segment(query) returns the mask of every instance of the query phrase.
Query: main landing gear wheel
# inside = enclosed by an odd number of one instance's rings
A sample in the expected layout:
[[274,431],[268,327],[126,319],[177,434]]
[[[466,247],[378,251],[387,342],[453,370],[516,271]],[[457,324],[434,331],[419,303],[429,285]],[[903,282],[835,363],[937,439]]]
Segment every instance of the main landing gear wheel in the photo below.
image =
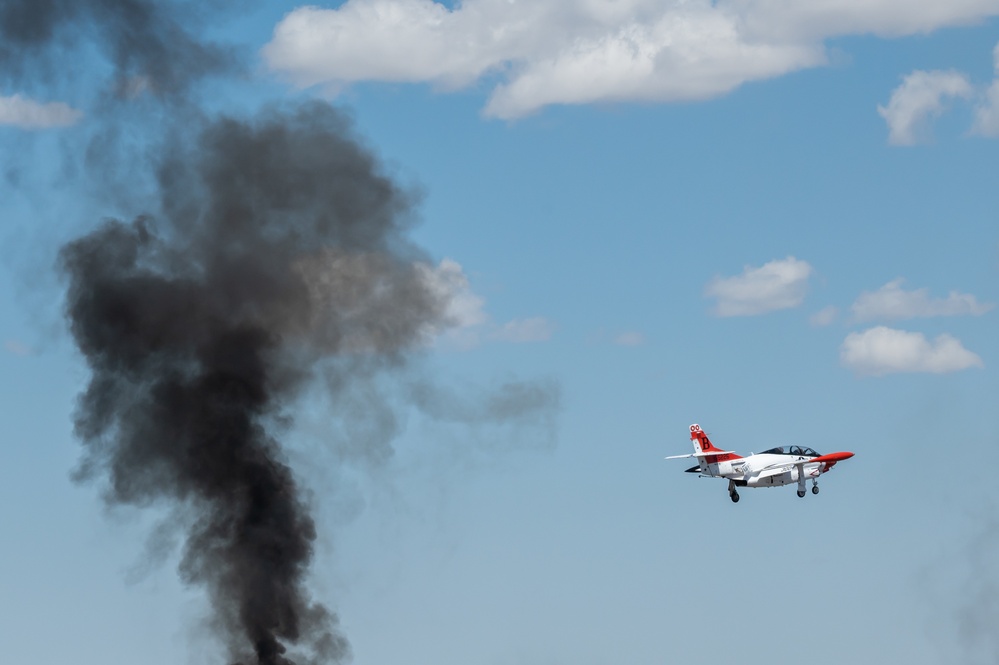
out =
[[812,493],[817,495],[819,492],[819,488],[817,485],[813,485],[812,490],[811,488]]
[[735,491],[730,492],[730,497],[733,503],[738,503],[740,499],[740,495]]
[[797,492],[797,496],[800,498],[804,498],[806,494],[807,493],[803,490],[798,490]]

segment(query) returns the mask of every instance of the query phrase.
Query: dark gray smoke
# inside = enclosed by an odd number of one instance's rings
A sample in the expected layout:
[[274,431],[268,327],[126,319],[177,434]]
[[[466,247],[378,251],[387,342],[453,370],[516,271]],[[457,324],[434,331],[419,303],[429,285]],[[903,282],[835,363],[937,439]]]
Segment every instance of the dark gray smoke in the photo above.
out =
[[106,52],[113,65],[119,93],[134,90],[137,86],[163,96],[183,94],[191,83],[207,75],[230,72],[236,69],[237,59],[231,48],[200,39],[184,26],[197,26],[204,14],[225,3],[216,1],[200,2],[183,2],[158,0],[0,0],[0,72],[14,80],[40,72],[46,77],[72,70],[78,57],[71,49],[86,43]]
[[185,581],[206,586],[233,658],[267,665],[294,662],[338,662],[348,650],[332,613],[312,601],[303,586],[316,535],[314,525],[276,439],[290,404],[316,371],[369,374],[403,364],[407,352],[443,323],[444,302],[425,279],[419,253],[404,239],[412,198],[380,173],[374,158],[356,143],[343,116],[323,103],[312,103],[289,112],[269,111],[250,123],[225,118],[208,126],[191,146],[178,141],[158,166],[163,217],[107,222],[91,234],[65,245],[59,258],[69,280],[66,309],[72,332],[93,373],[78,406],[75,430],[86,446],[83,475],[108,474],[108,501],[141,506],[164,501],[191,518],[181,568]]
[[92,374],[77,407],[74,427],[85,448],[79,478],[106,480],[105,498],[111,505],[159,506],[169,512],[165,525],[182,525],[185,535],[180,571],[185,583],[206,587],[220,633],[233,663],[264,665],[338,663],[350,652],[335,614],[309,596],[305,583],[317,533],[307,504],[279,442],[289,431],[293,408],[307,388],[326,392],[352,459],[385,460],[400,426],[396,406],[400,399],[435,419],[457,423],[548,427],[558,400],[557,386],[507,383],[496,392],[450,404],[454,395],[420,379],[420,389],[389,396],[395,373],[406,368],[410,353],[447,325],[447,300],[422,253],[406,239],[415,196],[395,185],[356,140],[345,117],[322,102],[265,111],[251,121],[224,118],[210,123],[197,107],[196,84],[207,76],[237,71],[234,50],[203,40],[185,26],[198,26],[198,15],[229,3],[143,0],[0,0],[0,79],[25,85],[72,80],[77,53],[91,49],[109,59],[116,85],[97,94],[98,110],[88,110],[88,146],[68,158],[91,186],[92,199],[131,208],[147,198],[150,153],[159,203],[153,214],[128,221],[112,220],[60,249],[59,262],[67,281],[66,317]]

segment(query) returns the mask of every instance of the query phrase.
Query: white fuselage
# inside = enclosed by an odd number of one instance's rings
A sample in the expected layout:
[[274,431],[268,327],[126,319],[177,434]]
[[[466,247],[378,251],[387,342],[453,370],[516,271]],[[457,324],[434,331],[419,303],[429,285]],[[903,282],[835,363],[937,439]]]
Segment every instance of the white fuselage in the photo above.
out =
[[799,479],[798,469],[801,468],[805,479],[815,479],[825,471],[825,465],[821,463],[800,463],[810,458],[799,455],[758,454],[742,458],[714,463],[708,463],[703,457],[699,462],[703,474],[716,477],[723,477],[749,487],[774,487],[797,483]]

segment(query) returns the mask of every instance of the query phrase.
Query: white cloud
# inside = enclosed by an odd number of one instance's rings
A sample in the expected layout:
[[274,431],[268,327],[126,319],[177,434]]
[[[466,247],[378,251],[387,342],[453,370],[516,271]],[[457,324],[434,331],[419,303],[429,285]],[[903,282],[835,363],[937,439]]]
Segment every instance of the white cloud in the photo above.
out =
[[43,103],[22,97],[18,95],[11,96],[0,96],[0,125],[9,125],[25,129],[40,129],[72,125],[81,117],[82,113],[61,102]]
[[807,263],[790,256],[785,259],[771,261],[758,268],[746,267],[741,275],[726,278],[716,277],[705,287],[705,294],[718,300],[715,310],[716,315],[724,317],[733,316],[748,316],[795,307],[801,304],[807,291],[807,282],[813,268]]
[[882,320],[894,320],[943,316],[974,315],[983,315],[995,306],[991,303],[981,303],[972,295],[951,291],[946,298],[931,298],[926,288],[907,291],[902,288],[904,280],[900,278],[886,284],[875,292],[863,292],[852,306],[854,318],[859,321]]
[[839,312],[838,308],[834,306],[828,306],[813,314],[809,319],[810,324],[817,327],[824,327],[832,324],[838,316]]
[[575,104],[602,101],[670,101],[700,99],[724,94],[744,83],[826,63],[824,40],[836,36],[873,33],[884,36],[910,35],[977,21],[999,13],[999,0],[954,0],[944,3],[913,3],[909,0],[820,0],[805,3],[795,0],[565,0],[465,0],[451,9],[431,0],[349,0],[333,10],[306,6],[292,11],[276,26],[272,40],[262,51],[268,65],[301,87],[320,86],[332,91],[355,81],[425,82],[446,88],[465,86],[494,73],[499,80],[486,106],[486,115],[513,119],[552,104]]
[[975,119],[972,132],[990,137],[999,137],[999,43],[994,48],[993,54],[995,74],[995,78],[991,84],[985,91],[975,110]]
[[999,43],[993,49],[995,77],[989,85],[973,86],[965,74],[954,71],[915,71],[904,79],[903,84],[894,90],[887,107],[878,106],[878,111],[887,121],[889,128],[889,143],[896,145],[913,145],[928,138],[931,119],[940,115],[946,111],[945,98],[974,99],[974,121],[969,133],[987,137],[999,137]]
[[972,132],[987,137],[999,137],[999,80],[995,80],[983,95],[983,101],[975,108],[975,119]]
[[500,325],[496,324],[485,310],[485,300],[473,291],[461,265],[452,259],[444,259],[436,266],[418,263],[417,268],[423,280],[445,305],[444,325],[428,332],[429,337],[442,337],[461,348],[471,348],[486,340],[520,343],[549,340],[554,331],[554,324],[542,317],[515,319]]
[[525,319],[515,319],[504,324],[493,331],[488,337],[498,340],[517,343],[543,341],[550,339],[554,332],[554,324],[543,317],[534,317]]
[[982,367],[983,363],[980,357],[963,347],[959,340],[947,334],[940,335],[931,343],[920,333],[899,330],[878,326],[859,333],[851,333],[845,338],[840,351],[841,363],[859,374],[879,376],[892,373],[924,372],[929,373],[947,373],[974,367]]
[[740,8],[739,14],[747,19],[749,34],[761,34],[800,39],[820,39],[829,37],[870,33],[883,37],[890,37],[926,33],[947,26],[968,25],[999,13],[999,4],[990,0],[954,0],[944,3],[916,2],[909,0],[818,0],[806,3],[795,0],[736,0],[728,2],[721,0],[720,5]]
[[886,120],[889,130],[889,143],[893,145],[915,145],[928,137],[930,119],[943,113],[945,106],[944,100],[951,97],[968,98],[973,95],[973,87],[964,74],[954,71],[921,71],[917,70],[904,77],[902,84],[893,91],[887,107],[878,106],[878,113]]
[[488,318],[484,310],[484,300],[472,291],[469,281],[460,264],[450,259],[445,258],[435,267],[425,264],[418,264],[418,268],[426,284],[446,305],[445,316],[448,327],[465,328],[476,326],[485,323]]

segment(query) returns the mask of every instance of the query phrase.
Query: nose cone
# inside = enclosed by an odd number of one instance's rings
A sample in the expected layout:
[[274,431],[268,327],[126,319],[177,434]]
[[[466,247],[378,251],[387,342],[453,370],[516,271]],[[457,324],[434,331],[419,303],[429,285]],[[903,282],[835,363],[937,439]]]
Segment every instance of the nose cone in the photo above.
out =
[[837,452],[831,453],[814,458],[808,461],[812,462],[829,463],[829,464],[848,459],[854,456],[854,452],[847,452]]

